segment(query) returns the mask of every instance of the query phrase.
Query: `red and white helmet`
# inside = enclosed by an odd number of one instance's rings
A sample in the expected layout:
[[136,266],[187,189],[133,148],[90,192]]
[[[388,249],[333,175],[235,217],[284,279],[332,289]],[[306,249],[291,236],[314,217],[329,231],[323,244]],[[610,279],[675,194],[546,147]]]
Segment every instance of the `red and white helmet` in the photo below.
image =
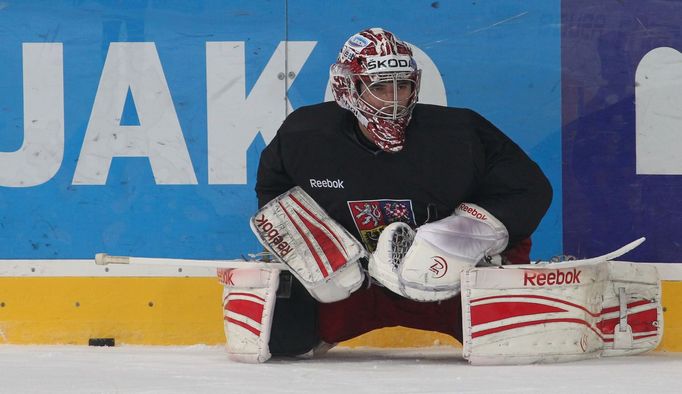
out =
[[[405,143],[405,130],[410,121],[413,109],[418,99],[421,71],[418,67],[409,46],[390,32],[380,28],[371,28],[355,34],[346,41],[336,61],[330,68],[331,87],[336,102],[342,107],[351,111],[371,135],[373,142],[383,150],[389,152],[401,151]],[[376,86],[382,85],[385,90],[387,84],[392,84],[392,92],[391,99],[380,98],[373,93]],[[409,97],[399,97],[398,90],[406,87],[411,86]],[[374,101],[374,105],[367,100]]]

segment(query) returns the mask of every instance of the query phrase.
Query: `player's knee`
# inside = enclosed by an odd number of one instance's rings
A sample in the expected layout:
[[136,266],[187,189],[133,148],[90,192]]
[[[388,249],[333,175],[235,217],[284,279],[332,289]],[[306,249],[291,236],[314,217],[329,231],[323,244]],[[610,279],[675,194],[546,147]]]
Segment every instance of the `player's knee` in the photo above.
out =
[[269,345],[271,354],[275,356],[297,356],[308,353],[316,347],[320,342],[318,331],[318,303],[308,292],[305,287],[288,272],[281,272],[280,277],[280,282]]

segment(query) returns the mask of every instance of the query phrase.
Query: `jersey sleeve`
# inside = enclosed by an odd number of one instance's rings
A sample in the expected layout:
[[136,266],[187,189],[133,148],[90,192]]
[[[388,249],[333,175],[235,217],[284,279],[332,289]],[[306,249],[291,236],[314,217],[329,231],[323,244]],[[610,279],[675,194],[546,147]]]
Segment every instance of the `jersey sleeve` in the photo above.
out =
[[282,154],[282,145],[280,133],[279,132],[262,152],[260,158],[257,175],[256,190],[259,208],[274,198],[295,186],[294,182],[286,170],[284,164]]
[[509,233],[509,245],[512,247],[530,236],[537,227],[549,207],[552,197],[552,189],[548,180],[538,165],[515,143],[495,126],[480,115],[472,112],[477,134],[483,146],[485,157],[485,164],[473,201],[487,210],[502,222],[506,227]]

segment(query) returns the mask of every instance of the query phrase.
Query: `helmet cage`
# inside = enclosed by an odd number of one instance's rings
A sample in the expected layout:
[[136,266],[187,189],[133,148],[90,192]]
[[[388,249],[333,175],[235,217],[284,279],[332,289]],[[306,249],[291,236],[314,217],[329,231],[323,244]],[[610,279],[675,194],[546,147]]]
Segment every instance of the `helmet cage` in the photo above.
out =
[[[367,117],[390,120],[394,121],[403,117],[409,116],[417,102],[419,88],[420,82],[421,70],[409,72],[400,72],[369,74],[350,74],[351,97],[353,97],[358,109]],[[389,84],[392,91],[389,97],[393,97],[393,100],[388,100],[384,97],[379,97],[375,92],[376,86]],[[409,96],[402,98],[399,89],[406,84],[409,84],[411,90]],[[373,103],[381,103],[380,107],[373,104],[367,100],[371,97]]]
[[[335,63],[331,66],[330,71],[334,96],[337,102],[354,113],[365,123],[369,118],[392,120],[396,120],[403,117],[410,116],[412,111],[418,100],[418,93],[420,89],[421,70],[378,73],[352,73],[347,65]],[[394,100],[386,100],[376,95],[372,92],[374,85],[392,83]],[[399,103],[406,100],[399,100],[398,89],[401,84],[407,82],[413,87],[406,104]],[[385,104],[378,108],[367,101],[363,96],[364,91],[374,97],[376,102],[381,102]]]

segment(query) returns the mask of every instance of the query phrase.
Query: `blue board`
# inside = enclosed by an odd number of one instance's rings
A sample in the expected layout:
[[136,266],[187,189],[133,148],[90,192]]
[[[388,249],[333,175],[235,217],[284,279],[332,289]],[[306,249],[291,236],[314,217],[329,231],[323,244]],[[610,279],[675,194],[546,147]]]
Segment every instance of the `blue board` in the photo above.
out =
[[[560,5],[558,1],[507,1],[496,4],[469,2],[397,1],[389,8],[379,2],[348,1],[323,4],[313,1],[91,1],[38,1],[4,2],[0,11],[0,161],[0,223],[0,258],[90,258],[100,250],[111,254],[203,258],[232,258],[260,249],[246,223],[256,207],[254,188],[258,156],[288,112],[295,108],[324,100],[329,67],[347,36],[371,26],[383,26],[417,47],[430,63],[432,86],[425,87],[422,98],[477,110],[515,140],[539,163],[555,187],[555,201],[534,237],[533,257],[542,258],[562,252]],[[152,146],[131,137],[136,130],[147,136],[164,135],[164,144]],[[24,98],[28,100],[30,118],[25,122]],[[63,103],[62,125],[59,121],[60,96]]]

